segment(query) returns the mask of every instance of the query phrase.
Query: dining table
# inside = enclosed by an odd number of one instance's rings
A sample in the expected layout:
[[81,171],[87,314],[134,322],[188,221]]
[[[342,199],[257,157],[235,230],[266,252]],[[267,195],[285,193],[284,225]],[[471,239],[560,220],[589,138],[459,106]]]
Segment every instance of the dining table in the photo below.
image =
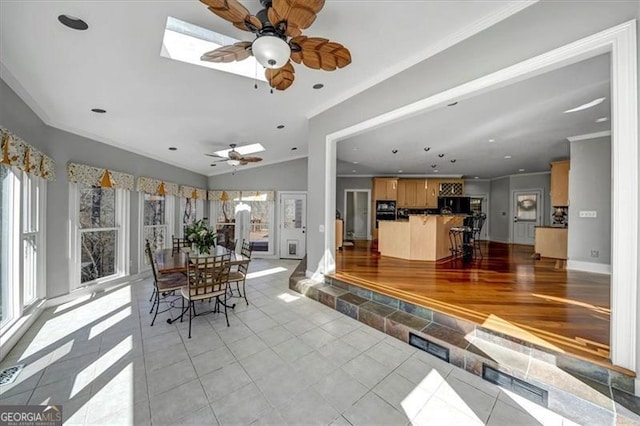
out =
[[170,248],[158,250],[155,255],[158,274],[166,274],[180,272],[186,273],[189,259],[205,256],[218,256],[230,253],[230,266],[236,266],[250,261],[250,258],[244,256],[221,245],[215,245],[209,254],[203,255],[197,255],[189,248],[183,248],[179,251],[175,252]]

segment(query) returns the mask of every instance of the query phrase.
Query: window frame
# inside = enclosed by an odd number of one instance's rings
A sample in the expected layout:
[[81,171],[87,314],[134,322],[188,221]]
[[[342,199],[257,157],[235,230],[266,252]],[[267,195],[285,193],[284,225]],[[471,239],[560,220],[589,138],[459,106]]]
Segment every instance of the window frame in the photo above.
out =
[[204,218],[204,202],[201,198],[180,197],[179,206],[179,215],[175,218],[175,222],[178,226],[177,233],[180,238],[185,238],[184,232],[185,224],[183,221],[183,216],[184,210],[186,206],[186,200],[189,199],[195,202],[195,215],[194,222]]
[[[0,320],[0,336],[2,336],[28,312],[46,296],[46,197],[47,181],[36,176],[28,174],[13,166],[2,166],[7,168],[11,176],[9,184],[10,205],[8,223],[8,238],[3,242],[7,244],[7,305],[9,316]],[[34,278],[33,297],[25,302],[25,272],[26,262],[24,257],[25,243],[26,238],[34,239],[36,247],[36,252]],[[25,232],[26,221],[32,224],[31,228]],[[28,213],[29,221],[25,220]],[[25,189],[28,184],[30,189]]]
[[[70,292],[93,285],[114,281],[129,275],[131,261],[129,256],[130,248],[130,203],[131,191],[120,188],[115,188],[115,222],[114,227],[95,228],[81,229],[79,221],[80,203],[80,183],[69,183],[69,272]],[[108,276],[85,282],[81,282],[81,246],[80,242],[81,234],[85,232],[93,232],[104,231],[116,229],[116,240],[115,273]]]
[[[145,237],[144,212],[145,192],[139,192],[139,199],[138,220],[139,228],[138,237],[139,243],[138,272],[144,272],[150,270],[150,265],[145,264]],[[169,195],[164,195],[165,199],[165,210],[164,225],[149,225],[152,226],[166,226],[166,234],[165,243],[163,248],[171,248],[171,236],[175,234],[175,196]]]

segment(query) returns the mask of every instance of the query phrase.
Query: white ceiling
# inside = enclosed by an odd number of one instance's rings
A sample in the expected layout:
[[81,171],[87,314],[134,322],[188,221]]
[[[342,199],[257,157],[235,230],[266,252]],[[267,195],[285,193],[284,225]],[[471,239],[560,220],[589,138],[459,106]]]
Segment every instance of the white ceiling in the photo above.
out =
[[[459,40],[530,4],[516,1],[466,1],[462,2],[420,1],[327,1],[312,27],[305,31],[306,35],[324,37],[343,43],[352,53],[353,63],[346,68],[329,73],[296,65],[296,81],[287,91],[270,94],[265,82],[256,91],[253,80],[160,57],[162,38],[168,15],[242,40],[252,40],[252,34],[236,29],[210,12],[197,0],[169,1],[0,1],[0,75],[47,124],[207,175],[230,172],[231,168],[223,162],[210,168],[211,158],[203,155],[232,143],[242,144],[260,142],[266,147],[261,165],[307,156],[307,124],[308,118]],[[88,31],[75,31],[61,25],[56,19],[61,14],[75,15],[90,24]],[[257,1],[242,1],[254,14],[260,8]],[[107,114],[93,114],[92,108],[106,108]],[[325,89],[313,90],[311,85],[323,82]],[[169,146],[178,146],[178,151],[168,151]],[[287,126],[282,131],[275,128],[280,124]]]
[[[461,175],[465,177],[493,178],[513,174],[549,171],[549,162],[570,157],[568,137],[602,132],[610,129],[610,121],[597,123],[596,119],[603,117],[610,118],[610,54],[605,54],[468,99],[462,100],[456,104],[407,119],[340,142],[337,150],[339,175]],[[563,112],[601,97],[607,97],[604,102],[592,108],[570,113]],[[427,152],[423,151],[426,146],[432,148]]]

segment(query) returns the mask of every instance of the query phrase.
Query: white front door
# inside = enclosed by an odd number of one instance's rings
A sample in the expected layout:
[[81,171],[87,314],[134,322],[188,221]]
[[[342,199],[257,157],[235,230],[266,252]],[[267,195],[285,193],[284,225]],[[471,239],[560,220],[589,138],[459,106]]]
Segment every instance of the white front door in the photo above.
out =
[[542,197],[542,191],[538,190],[528,190],[524,191],[513,191],[513,212],[514,216],[512,230],[512,243],[517,244],[530,245],[534,245],[535,241],[535,226],[541,225],[542,221],[543,202]]
[[297,259],[302,259],[306,253],[306,193],[288,193],[284,192],[280,194],[280,258]]

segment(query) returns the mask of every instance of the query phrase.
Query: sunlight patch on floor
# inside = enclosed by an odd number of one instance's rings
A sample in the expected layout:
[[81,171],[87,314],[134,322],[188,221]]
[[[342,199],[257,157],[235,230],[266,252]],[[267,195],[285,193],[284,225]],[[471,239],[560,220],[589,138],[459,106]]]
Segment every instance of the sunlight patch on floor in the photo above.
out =
[[113,315],[112,315],[99,323],[91,327],[88,340],[90,340],[98,336],[105,331],[125,319],[132,316],[132,310],[130,306],[129,306],[124,309]]
[[277,296],[277,297],[287,303],[289,303],[297,300],[301,298],[287,293],[284,293]]
[[247,274],[246,278],[249,279],[258,278],[274,274],[281,272],[287,271],[287,269],[282,267],[274,267],[276,268],[272,268],[260,271],[252,272]]
[[610,315],[611,311],[610,309],[598,306],[593,305],[589,303],[558,297],[546,295],[531,293],[532,296],[546,300],[551,301],[557,302],[563,304],[573,305],[589,309],[598,313]]
[[68,397],[72,398],[92,383],[94,379],[102,374],[121,359],[132,350],[133,346],[132,336],[127,336],[118,344],[88,366],[76,375],[70,396]]

